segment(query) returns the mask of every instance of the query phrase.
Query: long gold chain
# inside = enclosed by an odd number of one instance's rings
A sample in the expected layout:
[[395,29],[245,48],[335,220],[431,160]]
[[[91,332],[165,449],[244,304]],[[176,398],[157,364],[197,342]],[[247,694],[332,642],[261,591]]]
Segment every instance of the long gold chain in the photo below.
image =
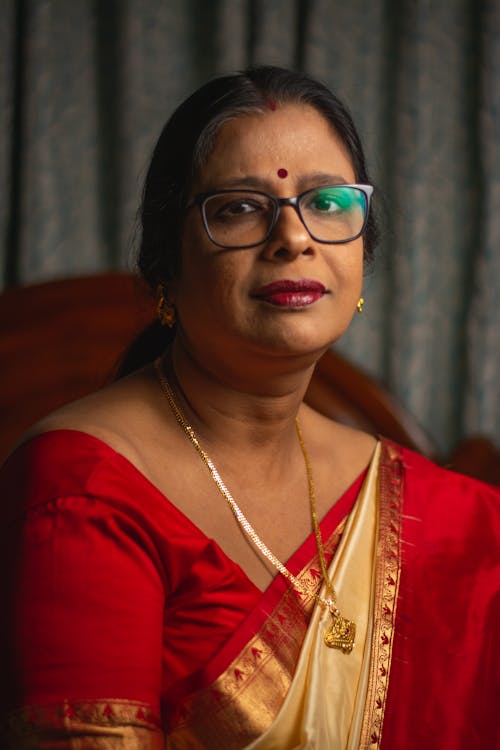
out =
[[237,522],[258,549],[289,582],[301,593],[313,596],[320,606],[329,609],[332,616],[332,622],[324,635],[324,641],[329,647],[338,648],[348,654],[354,646],[355,624],[342,616],[336,604],[336,593],[328,576],[324,551],[317,515],[314,484],[311,464],[303,438],[298,418],[295,418],[295,427],[306,468],[310,509],[321,571],[328,595],[327,599],[305,587],[297,577],[293,575],[260,538],[228,490],[212,460],[200,444],[194,431],[177,402],[169,382],[162,369],[161,358],[155,360],[155,367],[161,387],[176,420],[203,461],[219,491],[229,505]]

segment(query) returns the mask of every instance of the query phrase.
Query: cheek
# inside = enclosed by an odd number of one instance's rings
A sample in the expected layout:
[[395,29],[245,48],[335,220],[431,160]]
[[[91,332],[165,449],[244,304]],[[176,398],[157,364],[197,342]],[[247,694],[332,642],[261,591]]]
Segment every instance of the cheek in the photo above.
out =
[[361,288],[363,276],[363,246],[361,241],[357,240],[355,242],[348,245],[332,248],[333,252],[330,258],[330,266],[336,280],[337,292],[340,293],[344,290],[350,294],[357,294]]
[[180,273],[175,283],[174,290],[176,304],[181,305],[183,301],[200,294],[200,290],[204,285],[204,279],[206,288],[210,286],[207,278],[210,274],[211,260],[211,254],[207,245],[208,240],[200,227],[195,224],[185,226],[180,248]]
[[190,241],[189,246],[184,246],[182,258],[184,269],[175,285],[175,301],[179,311],[203,307],[207,316],[220,310],[230,310],[239,304],[238,301],[244,292],[245,278],[245,259],[236,253],[220,251],[209,248],[203,242],[197,245]]

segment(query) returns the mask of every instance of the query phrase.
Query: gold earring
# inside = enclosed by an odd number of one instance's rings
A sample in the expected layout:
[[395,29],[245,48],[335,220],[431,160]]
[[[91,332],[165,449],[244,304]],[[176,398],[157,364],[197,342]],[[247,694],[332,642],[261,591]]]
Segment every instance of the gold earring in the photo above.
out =
[[159,285],[158,290],[157,312],[159,320],[162,326],[167,326],[171,329],[175,325],[176,319],[176,312],[174,304],[168,299],[165,287],[163,285]]
[[360,297],[357,304],[357,310],[360,315],[363,311],[364,302],[364,298],[362,297]]

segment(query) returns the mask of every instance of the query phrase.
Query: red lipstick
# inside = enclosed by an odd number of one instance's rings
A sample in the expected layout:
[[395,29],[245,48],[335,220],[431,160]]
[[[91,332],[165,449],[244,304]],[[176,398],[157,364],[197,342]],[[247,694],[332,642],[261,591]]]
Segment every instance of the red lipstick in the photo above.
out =
[[273,282],[262,287],[255,291],[252,296],[276,306],[293,308],[294,307],[304,307],[312,304],[322,297],[326,292],[324,285],[319,282],[307,279],[296,281],[284,279],[279,281]]

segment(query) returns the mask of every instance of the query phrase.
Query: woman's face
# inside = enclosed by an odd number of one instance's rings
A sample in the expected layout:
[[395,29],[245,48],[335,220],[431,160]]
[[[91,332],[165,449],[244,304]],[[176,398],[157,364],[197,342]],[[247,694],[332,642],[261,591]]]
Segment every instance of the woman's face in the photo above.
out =
[[[181,244],[181,272],[169,290],[177,308],[182,340],[206,359],[217,353],[227,358],[244,357],[246,352],[278,357],[322,351],[342,335],[351,320],[361,291],[363,248],[362,238],[340,245],[323,244],[312,239],[293,207],[283,206],[271,236],[259,246],[243,249],[217,247],[206,234],[198,206],[187,208]],[[292,197],[316,186],[355,182],[355,174],[346,150],[325,119],[312,107],[289,104],[264,113],[236,118],[221,127],[210,156],[194,181],[190,195],[222,189],[261,190],[278,197]]]

